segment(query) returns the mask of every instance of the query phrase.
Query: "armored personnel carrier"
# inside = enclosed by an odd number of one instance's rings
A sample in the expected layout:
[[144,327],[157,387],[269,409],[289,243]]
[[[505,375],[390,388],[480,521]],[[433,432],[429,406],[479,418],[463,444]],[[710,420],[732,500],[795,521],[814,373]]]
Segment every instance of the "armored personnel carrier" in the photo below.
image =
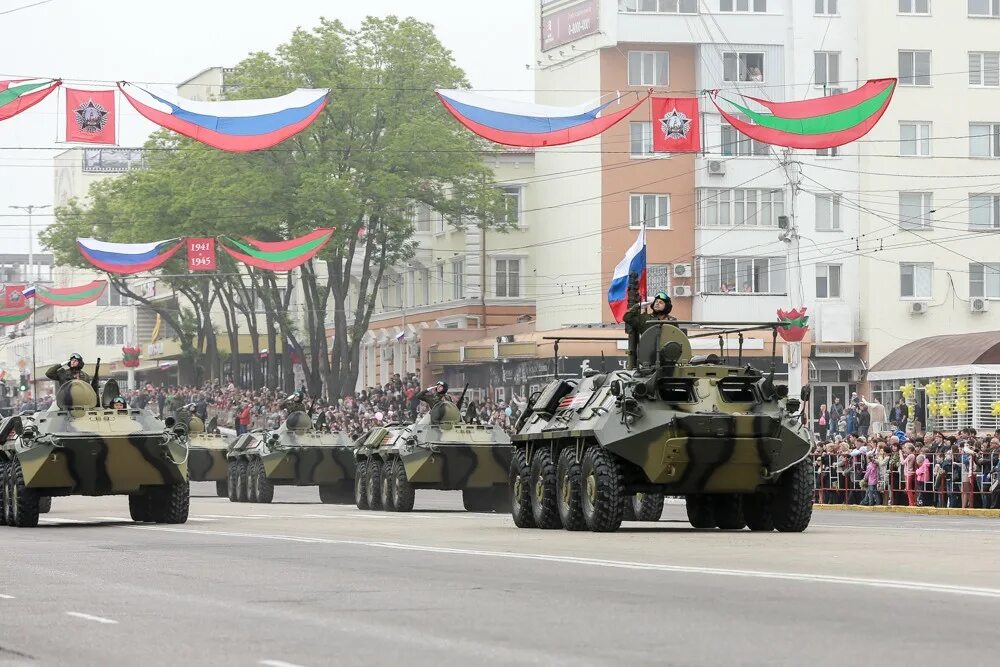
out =
[[146,410],[132,408],[117,410],[109,406],[119,391],[114,379],[105,383],[101,402],[90,384],[75,379],[58,388],[54,402],[49,410],[7,418],[0,425],[0,492],[3,510],[0,514],[0,522],[10,526],[33,527],[38,524],[41,503],[54,496],[84,495],[89,496],[128,495],[131,516],[134,521],[178,524],[187,522],[189,506],[189,487],[185,445],[172,430],[173,419],[162,422]]
[[[685,496],[690,524],[697,528],[803,531],[811,519],[814,481],[810,461],[811,435],[802,423],[800,410],[808,400],[808,386],[799,397],[788,397],[788,388],[749,366],[724,364],[719,355],[693,356],[688,335],[675,323],[654,324],[638,337],[637,368],[590,375],[578,380],[554,380],[534,396],[518,421],[509,476],[513,517],[517,527],[564,528],[570,530],[617,531],[629,508],[634,518],[659,518],[663,495]],[[775,332],[779,323],[730,328],[729,334],[768,328]]]
[[216,418],[212,417],[206,425],[200,417],[191,414],[184,409],[176,414],[177,425],[184,428],[189,452],[188,467],[191,481],[200,481],[215,482],[217,497],[228,497],[228,461],[227,456],[230,440],[219,432]]
[[255,430],[239,436],[228,450],[228,498],[234,502],[271,503],[275,486],[318,486],[320,499],[322,503],[349,504],[353,498],[354,470],[354,443],[345,433],[316,431],[313,427],[311,417],[303,412],[292,412],[280,427],[275,431]]
[[450,402],[442,401],[412,425],[393,424],[372,429],[358,441],[355,480],[355,502],[359,509],[405,512],[413,510],[416,489],[462,490],[464,509],[476,512],[507,511],[509,503],[505,476],[511,460],[510,437],[497,426],[470,423],[463,420],[459,408]]

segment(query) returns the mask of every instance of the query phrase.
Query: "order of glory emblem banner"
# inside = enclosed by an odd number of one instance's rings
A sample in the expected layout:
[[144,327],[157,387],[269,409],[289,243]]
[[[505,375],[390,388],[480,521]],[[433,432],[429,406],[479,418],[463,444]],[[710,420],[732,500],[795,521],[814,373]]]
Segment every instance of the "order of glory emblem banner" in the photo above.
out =
[[85,90],[66,88],[66,141],[96,144],[116,144],[116,125],[115,90]]

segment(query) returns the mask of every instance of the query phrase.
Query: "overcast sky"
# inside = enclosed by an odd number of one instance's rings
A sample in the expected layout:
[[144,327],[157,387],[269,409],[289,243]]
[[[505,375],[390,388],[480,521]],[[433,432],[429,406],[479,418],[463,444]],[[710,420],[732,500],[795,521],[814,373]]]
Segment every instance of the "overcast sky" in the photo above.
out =
[[[440,39],[452,52],[475,88],[530,91],[533,75],[525,67],[533,56],[533,0],[480,1],[462,0],[367,0],[361,2],[306,0],[228,0],[174,0],[164,3],[139,0],[53,0],[18,11],[3,13],[40,0],[0,0],[0,79],[40,76],[95,80],[97,86],[120,80],[177,83],[208,67],[234,65],[252,51],[270,50],[286,40],[296,27],[312,27],[321,16],[338,19],[355,28],[366,15],[412,16],[434,24]],[[57,123],[65,122],[53,94],[38,106],[0,124],[0,237],[6,252],[27,252],[27,222],[8,206],[53,203],[52,157],[59,150],[17,150],[44,147],[65,149],[56,144]],[[121,108],[120,145],[138,147],[153,128],[126,104]],[[49,211],[35,217],[35,232],[51,219]],[[501,95],[531,99],[527,92]]]

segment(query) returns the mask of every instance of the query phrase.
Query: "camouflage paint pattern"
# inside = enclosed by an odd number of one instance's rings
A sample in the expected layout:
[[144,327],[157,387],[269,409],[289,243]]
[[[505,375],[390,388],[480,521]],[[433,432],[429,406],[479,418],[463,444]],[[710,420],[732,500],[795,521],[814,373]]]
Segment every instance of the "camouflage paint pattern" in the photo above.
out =
[[255,430],[240,436],[229,449],[227,459],[232,459],[260,457],[267,479],[277,485],[298,485],[303,486],[333,484],[339,482],[353,482],[355,466],[354,443],[344,432],[329,433],[301,427],[290,428],[287,422],[274,431]]
[[188,465],[191,481],[219,481],[227,479],[227,454],[230,443],[229,438],[217,433],[189,432],[188,439],[189,452]]

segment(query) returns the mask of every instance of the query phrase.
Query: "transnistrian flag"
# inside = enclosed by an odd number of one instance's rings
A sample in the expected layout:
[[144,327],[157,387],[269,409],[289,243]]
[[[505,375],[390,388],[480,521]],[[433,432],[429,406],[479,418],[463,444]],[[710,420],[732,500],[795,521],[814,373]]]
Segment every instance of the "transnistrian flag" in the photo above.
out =
[[8,80],[0,81],[0,121],[4,120],[20,113],[40,102],[61,85],[61,81],[45,79],[28,79],[24,80]]
[[741,133],[752,139],[777,146],[805,149],[833,148],[858,140],[870,131],[883,115],[892,97],[897,82],[895,78],[870,80],[856,90],[841,94],[792,102],[777,102],[744,96],[767,109],[771,113],[761,113],[729,100],[724,101],[749,120],[742,120],[719,106],[718,91],[713,91],[711,99],[725,120]]
[[254,267],[272,271],[288,271],[301,265],[316,255],[331,238],[335,230],[331,228],[320,228],[306,235],[285,241],[268,242],[247,238],[241,241],[225,236],[220,237],[220,245],[224,251],[235,259]]
[[39,302],[55,306],[78,306],[94,302],[103,294],[107,286],[107,280],[96,280],[86,284],[75,287],[59,288],[37,287],[36,297]]

